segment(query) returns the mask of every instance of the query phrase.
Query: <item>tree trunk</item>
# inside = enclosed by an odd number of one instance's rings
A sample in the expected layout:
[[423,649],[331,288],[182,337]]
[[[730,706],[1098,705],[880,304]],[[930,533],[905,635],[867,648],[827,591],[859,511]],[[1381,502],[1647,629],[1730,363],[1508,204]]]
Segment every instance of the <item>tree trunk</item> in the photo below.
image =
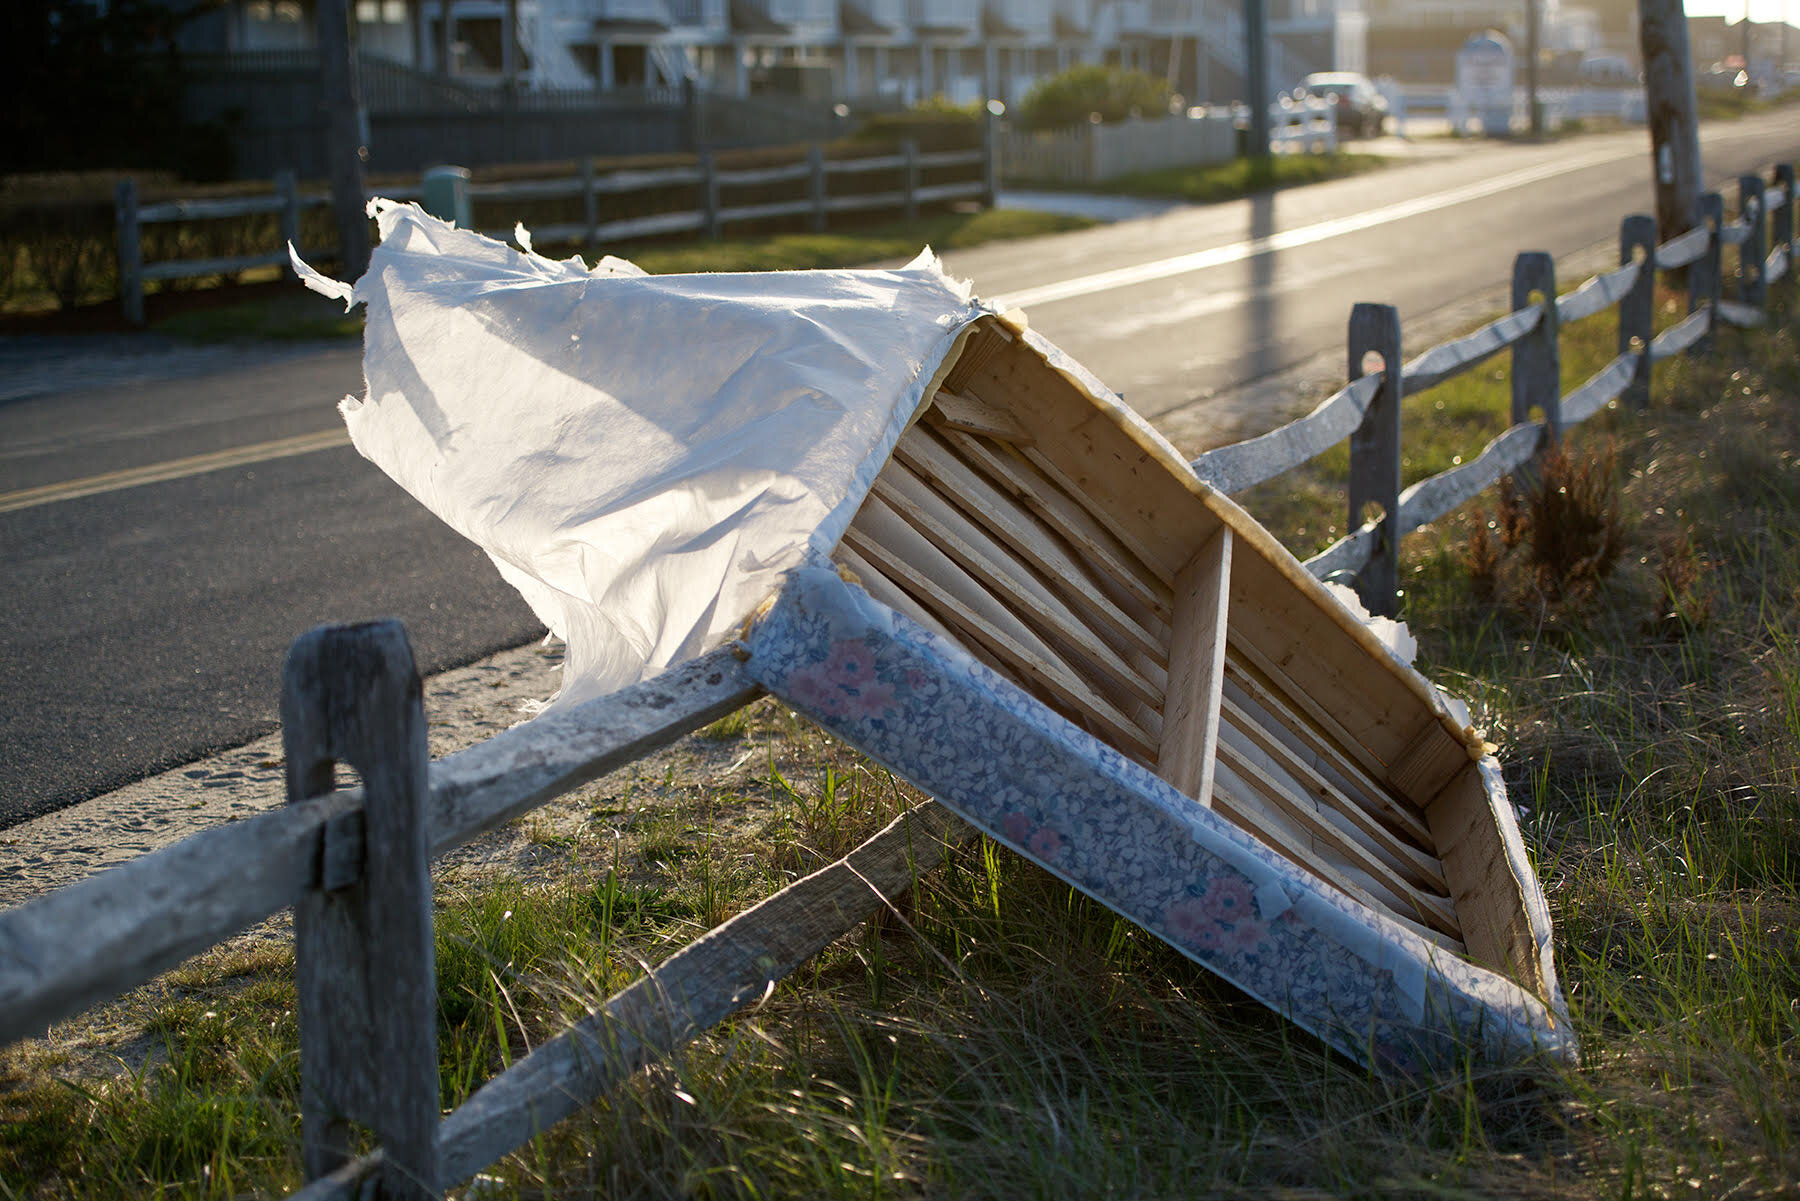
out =
[[370,238],[364,191],[364,162],[367,154],[362,135],[362,122],[353,51],[349,39],[349,0],[322,0],[318,7],[318,34],[321,68],[321,97],[326,119],[324,131],[333,205],[340,241],[340,276],[354,281],[367,269],[370,256]]
[[1667,240],[1696,226],[1700,220],[1698,206],[1702,183],[1692,64],[1682,0],[1639,0],[1641,48],[1644,66],[1648,126],[1650,130],[1659,240]]

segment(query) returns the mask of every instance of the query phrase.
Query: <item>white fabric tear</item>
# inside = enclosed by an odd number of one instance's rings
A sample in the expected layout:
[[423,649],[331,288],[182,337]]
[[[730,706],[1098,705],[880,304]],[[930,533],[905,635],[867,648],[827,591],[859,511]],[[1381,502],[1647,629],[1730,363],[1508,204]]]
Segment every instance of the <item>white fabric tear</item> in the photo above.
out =
[[557,262],[431,218],[414,205],[376,204],[381,241],[353,296],[367,305],[364,402],[341,407],[355,446],[446,522],[478,544],[569,650],[558,707],[612,691],[725,642],[810,549],[834,548],[963,326],[988,310],[970,301],[968,286],[948,280],[929,250],[904,269],[653,276],[611,257],[590,271],[578,258]]
[[290,241],[288,248],[291,263],[298,277],[307,288],[327,297],[344,301],[346,313],[352,308],[355,302],[354,290],[352,286],[324,275],[304,262]]

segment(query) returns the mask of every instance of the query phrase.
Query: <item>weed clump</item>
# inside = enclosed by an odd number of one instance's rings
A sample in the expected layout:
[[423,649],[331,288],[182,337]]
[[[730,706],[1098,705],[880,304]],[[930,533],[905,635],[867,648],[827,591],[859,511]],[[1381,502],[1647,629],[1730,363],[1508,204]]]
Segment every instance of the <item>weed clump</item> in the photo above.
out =
[[1501,481],[1495,517],[1491,520],[1478,510],[1465,561],[1478,599],[1504,602],[1523,609],[1581,610],[1593,602],[1617,565],[1626,543],[1627,530],[1621,508],[1619,460],[1615,444],[1608,440],[1594,456],[1572,457],[1560,445],[1552,447],[1539,461],[1536,478],[1521,487],[1511,478]]

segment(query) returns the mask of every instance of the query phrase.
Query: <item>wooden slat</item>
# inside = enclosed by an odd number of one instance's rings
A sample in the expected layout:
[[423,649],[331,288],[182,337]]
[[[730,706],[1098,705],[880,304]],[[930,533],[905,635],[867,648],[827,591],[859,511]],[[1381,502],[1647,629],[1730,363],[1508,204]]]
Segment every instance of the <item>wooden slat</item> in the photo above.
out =
[[1083,620],[1056,597],[1028,566],[985,537],[983,531],[899,462],[893,461],[879,474],[872,491],[985,586],[1000,596],[1022,618],[1074,646],[1082,656],[1123,685],[1143,703],[1160,710],[1167,681],[1167,672],[1141,673],[1090,632]]
[[1138,726],[1081,679],[1058,655],[991,599],[977,583],[877,499],[872,497],[845,536],[851,548],[929,607],[1016,669],[1029,687],[1047,693],[1057,707],[1123,752],[1148,762],[1155,762],[1155,738]]
[[1009,411],[1034,434],[1033,446],[1018,448],[1020,454],[1093,516],[1167,584],[1188,561],[1196,544],[1222,522],[1202,498],[1200,484],[1165,450],[1153,451],[1154,435],[1128,427],[1117,414],[1097,404],[1046,361],[1037,350],[1022,344],[1007,347],[987,360],[958,391]]
[[1372,910],[1389,916],[1433,943],[1462,954],[1461,944],[1423,924],[1408,918],[1380,900],[1364,886],[1327,861],[1295,833],[1270,822],[1265,811],[1250,798],[1237,796],[1230,787],[1219,787],[1215,792],[1213,808],[1258,841],[1310,873],[1324,884]]
[[1515,980],[1535,996],[1544,997],[1545,985],[1520,883],[1513,875],[1480,772],[1472,764],[1427,807],[1426,813],[1460,921],[1468,954],[1477,962]]
[[1164,705],[1163,740],[1158,753],[1158,773],[1175,788],[1208,807],[1211,803],[1218,736],[1228,620],[1228,601],[1233,539],[1229,527],[1220,527],[1175,579],[1175,608],[1167,695]]
[[848,856],[791,885],[696,940],[607,1001],[601,1009],[538,1048],[486,1084],[441,1123],[436,1145],[443,1180],[462,1181],[620,1084],[639,1069],[662,1058],[743,1007],[761,1000],[770,988],[825,947],[880,911],[944,858],[945,850],[971,836],[972,830],[933,801],[925,803],[895,821]]
[[1353,784],[1372,815],[1424,851],[1432,849],[1431,835],[1419,809],[1412,803],[1391,793],[1383,782],[1385,768],[1307,696],[1292,697],[1292,683],[1252,647],[1228,641],[1227,675],[1253,699],[1330,765],[1335,772]]
[[1280,571],[1273,561],[1245,554],[1235,562],[1232,583],[1232,642],[1257,655],[1260,669],[1281,673],[1292,685],[1283,689],[1299,703],[1330,705],[1332,721],[1351,744],[1358,744],[1382,765],[1384,776],[1416,805],[1427,803],[1435,792],[1410,792],[1394,774],[1416,739],[1432,740],[1466,751],[1463,738],[1427,703],[1427,687],[1415,675],[1389,663],[1389,651],[1331,596]]
[[930,430],[916,426],[900,439],[895,456],[918,474],[934,482],[942,493],[1053,582],[1066,600],[1166,670],[1170,628],[1158,618],[1141,607],[1135,619],[1100,591],[1091,577],[1089,567],[1053,531],[1014,496],[958,456]]
[[1030,465],[998,446],[953,430],[944,430],[945,441],[966,461],[976,466],[1039,515],[1049,527],[1070,543],[1071,547],[1096,569],[1165,622],[1172,616],[1172,592],[1170,584],[1119,543],[1082,506],[1058,490]]
[[967,433],[996,438],[1017,445],[1030,445],[1032,436],[1007,412],[967,396],[963,396],[941,387],[934,399],[933,406],[940,423],[946,427]]
[[923,606],[847,545],[840,544],[832,556],[856,576],[858,584],[880,603],[900,613],[924,628],[960,646],[965,644]]
[[1362,801],[1346,793],[1317,770],[1283,740],[1264,727],[1261,721],[1232,701],[1228,695],[1220,697],[1223,721],[1268,755],[1307,792],[1308,800],[1323,804],[1343,817],[1377,852],[1384,854],[1410,885],[1447,897],[1448,888],[1436,859],[1407,842],[1372,817]]
[[[1228,743],[1220,743],[1219,752],[1233,773],[1256,789],[1259,795],[1298,828],[1279,831],[1280,838],[1298,841],[1299,836],[1312,839],[1349,862],[1382,889],[1380,898],[1362,889],[1364,903],[1373,900],[1376,908],[1418,921],[1454,939],[1461,936],[1455,912],[1444,899],[1425,892],[1407,883],[1394,870],[1347,833],[1322,816],[1306,796],[1295,794]],[[1251,821],[1251,831],[1272,844],[1278,833],[1266,822]],[[1334,883],[1343,878],[1342,873],[1333,871]]]

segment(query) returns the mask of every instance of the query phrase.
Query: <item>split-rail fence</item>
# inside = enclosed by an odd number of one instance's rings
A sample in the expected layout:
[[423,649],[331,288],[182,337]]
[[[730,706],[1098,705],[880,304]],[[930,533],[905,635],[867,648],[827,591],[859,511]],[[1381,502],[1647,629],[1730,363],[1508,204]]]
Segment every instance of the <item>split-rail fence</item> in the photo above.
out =
[[[0,914],[0,1042],[12,1042],[147,980],[255,922],[293,906],[300,1019],[304,1199],[437,1196],[737,1011],[880,909],[971,831],[933,801],[914,808],[849,854],[708,932],[484,1085],[446,1117],[439,1113],[430,861],[482,832],[640,757],[755,699],[760,689],[726,648],[617,693],[534,721],[434,763],[427,756],[420,686],[403,629],[392,621],[315,630],[294,643],[283,680],[282,715],[289,803],[280,809],[209,831]],[[1526,463],[1549,442],[1614,399],[1645,406],[1654,362],[1703,346],[1717,323],[1757,323],[1769,284],[1793,269],[1795,172],[1789,163],[1739,181],[1739,217],[1726,224],[1719,195],[1704,197],[1702,226],[1662,242],[1650,217],[1624,219],[1619,266],[1559,297],[1547,255],[1519,255],[1513,277],[1514,312],[1402,365],[1399,322],[1392,307],[1358,304],[1349,321],[1350,384],[1306,416],[1270,434],[1201,455],[1195,471],[1228,493],[1279,475],[1348,437],[1351,449],[1350,514],[1374,500],[1384,514],[1308,562],[1317,576],[1351,575],[1377,609],[1392,605],[1399,534],[1446,513]],[[1471,462],[1400,491],[1400,401],[1511,349],[1514,425]],[[1559,394],[1557,329],[1618,305],[1619,357],[1569,395]],[[1653,288],[1658,270],[1687,269],[1690,316],[1652,337]],[[1738,296],[1723,299],[1720,250],[1739,246]],[[345,1148],[349,1122],[372,1130],[379,1149],[353,1158]],[[361,787],[335,789],[335,762],[357,769]]]
[[[438,216],[460,216],[464,226],[472,203],[565,202],[580,206],[582,221],[535,225],[532,232],[540,243],[597,245],[626,239],[691,234],[718,240],[727,225],[803,216],[812,232],[825,231],[834,215],[885,210],[914,221],[923,207],[966,199],[992,205],[998,184],[994,122],[985,122],[982,144],[972,149],[925,151],[909,139],[892,149],[850,157],[829,157],[822,142],[808,145],[800,162],[727,169],[711,151],[699,153],[691,165],[607,170],[592,155],[581,160],[576,173],[561,177],[474,183],[459,168],[432,168],[418,188],[380,188],[380,195],[397,200],[423,199]],[[287,246],[301,247],[301,210],[331,205],[326,192],[300,192],[293,171],[276,175],[271,195],[140,203],[134,180],[120,180],[114,192],[121,305],[128,323],[144,324],[144,286],[147,282],[203,277],[289,263]],[[232,219],[278,213],[280,239],[266,251],[225,258],[142,261],[142,227],[147,224]],[[602,219],[606,202],[634,194],[691,196],[690,204],[624,218]],[[840,180],[884,175],[898,184],[880,191],[832,185]],[[727,191],[753,189],[765,195],[761,201],[726,203]],[[431,204],[433,178],[443,180],[447,193],[441,205]],[[304,254],[331,256],[331,249],[303,248]]]

